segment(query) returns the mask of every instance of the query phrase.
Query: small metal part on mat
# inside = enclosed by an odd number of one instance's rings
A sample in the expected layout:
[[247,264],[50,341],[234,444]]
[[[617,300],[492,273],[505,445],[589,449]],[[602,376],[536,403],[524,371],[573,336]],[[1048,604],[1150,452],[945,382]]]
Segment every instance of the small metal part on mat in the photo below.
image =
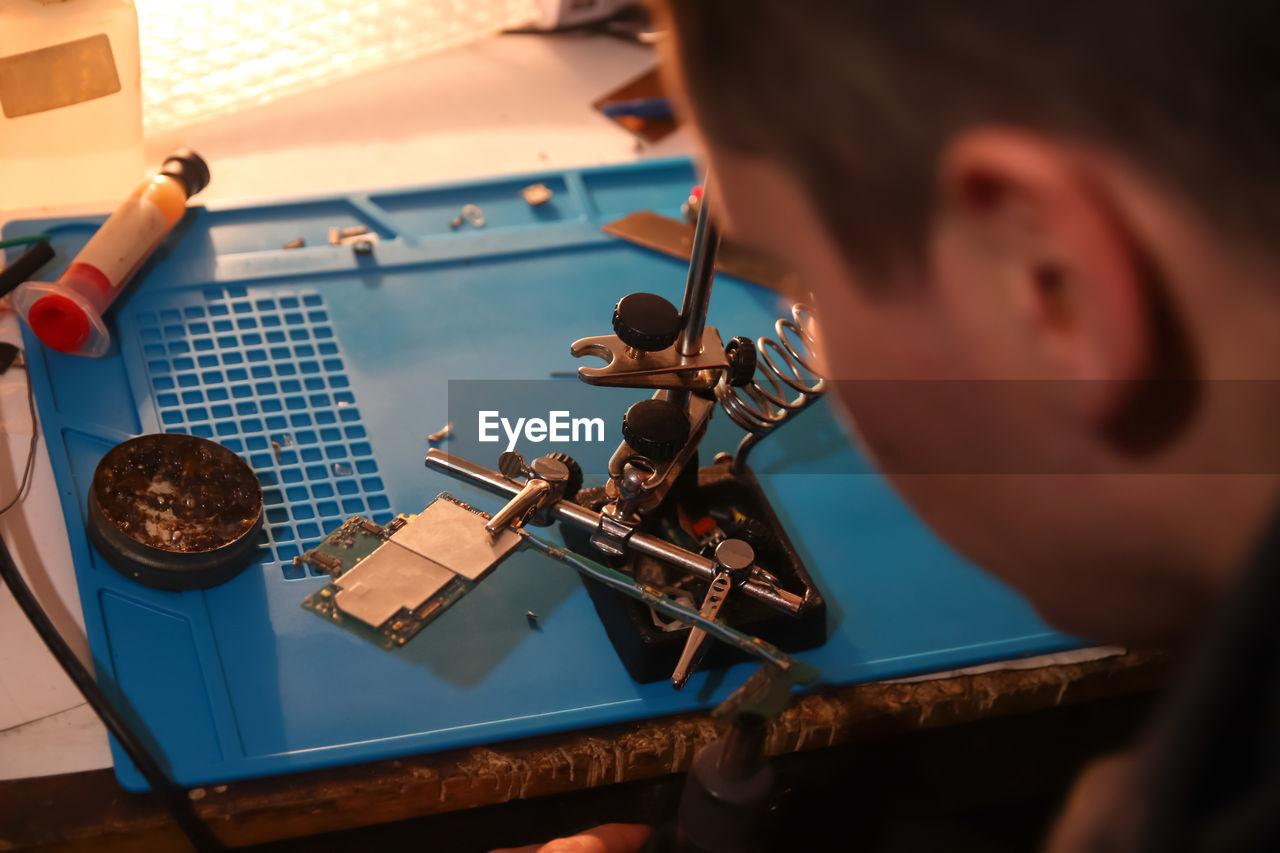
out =
[[474,204],[465,204],[460,213],[470,225],[477,228],[484,227],[486,223],[485,216],[481,208]]
[[464,217],[460,214],[449,220],[449,227],[454,230],[460,228],[464,222]]
[[534,611],[530,610],[526,612],[526,618],[529,623],[531,627],[538,627],[538,615]]
[[438,443],[443,441],[449,437],[452,433],[453,427],[452,422],[447,422],[444,427],[427,435],[428,442],[433,443]]
[[288,250],[296,249],[304,247],[306,244],[305,238],[297,238],[281,246],[283,249]]
[[552,190],[543,183],[536,183],[525,187],[521,190],[521,194],[524,200],[531,206],[539,206],[551,200],[553,196]]
[[274,457],[277,463],[281,462],[282,446],[279,442],[272,440],[271,445]]
[[328,230],[328,241],[330,245],[338,245],[341,239],[341,232],[339,228],[335,226],[331,226]]
[[364,226],[357,227],[363,229],[349,234],[345,232],[355,230],[348,229],[338,234],[337,245],[350,245],[356,255],[363,256],[371,255],[379,238],[376,232],[371,232]]
[[367,234],[371,231],[366,225],[357,225],[344,228],[340,230],[340,238],[344,239]]

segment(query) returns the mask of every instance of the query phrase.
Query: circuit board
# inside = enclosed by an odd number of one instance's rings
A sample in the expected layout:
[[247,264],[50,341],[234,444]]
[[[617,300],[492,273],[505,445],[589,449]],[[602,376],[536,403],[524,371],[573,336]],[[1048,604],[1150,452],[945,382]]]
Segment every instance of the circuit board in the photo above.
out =
[[353,516],[324,538],[320,545],[295,558],[295,562],[317,568],[330,576],[330,582],[303,600],[302,607],[384,649],[400,648],[483,580],[520,544],[520,537],[509,530],[490,538],[483,526],[491,516],[462,502],[443,492],[418,515],[399,515],[383,527],[361,516]]

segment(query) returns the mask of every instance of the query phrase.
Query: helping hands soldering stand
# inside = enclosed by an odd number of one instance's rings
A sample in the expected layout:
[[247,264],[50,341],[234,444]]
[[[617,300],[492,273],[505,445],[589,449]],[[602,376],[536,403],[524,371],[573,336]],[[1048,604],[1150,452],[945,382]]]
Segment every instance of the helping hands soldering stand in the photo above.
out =
[[[702,617],[727,624],[788,651],[811,648],[825,641],[825,603],[744,460],[757,441],[821,397],[824,383],[811,364],[814,341],[806,308],[798,305],[775,325],[778,339],[733,338],[726,347],[716,329],[706,324],[719,235],[704,201],[699,214],[681,311],[655,294],[635,293],[620,300],[613,311],[614,334],[581,339],[571,344],[574,357],[593,355],[605,359],[605,366],[579,368],[579,377],[588,384],[656,389],[652,398],[631,405],[623,418],[623,441],[610,460],[606,485],[581,491],[582,471],[565,454],[551,454],[528,463],[516,452],[502,454],[499,473],[432,449],[425,464],[511,498],[486,526],[491,535],[509,527],[558,522],[571,549],[623,571],[636,581],[691,605],[700,594]],[[613,644],[634,679],[653,682],[668,674],[679,690],[698,666],[707,646],[705,629],[677,620],[663,621],[658,610],[587,577],[587,588]],[[733,421],[748,431],[734,456],[718,453],[713,466],[697,467],[697,450],[717,401]],[[742,650],[718,645],[716,665],[743,658]]]

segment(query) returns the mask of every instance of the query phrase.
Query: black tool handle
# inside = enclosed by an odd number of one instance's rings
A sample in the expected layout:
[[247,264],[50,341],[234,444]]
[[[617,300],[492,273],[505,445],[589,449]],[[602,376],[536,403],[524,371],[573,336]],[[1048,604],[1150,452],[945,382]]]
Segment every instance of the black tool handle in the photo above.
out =
[[33,245],[12,263],[0,272],[0,297],[4,296],[26,281],[38,270],[54,257],[54,251],[47,240],[41,240]]

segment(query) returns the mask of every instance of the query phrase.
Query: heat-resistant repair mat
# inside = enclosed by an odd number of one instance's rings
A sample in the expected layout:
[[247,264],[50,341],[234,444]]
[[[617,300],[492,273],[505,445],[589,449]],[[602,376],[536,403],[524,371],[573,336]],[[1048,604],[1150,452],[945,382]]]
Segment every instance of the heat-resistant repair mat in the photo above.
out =
[[[442,489],[492,512],[500,499],[423,468],[426,437],[448,421],[448,380],[547,380],[579,366],[567,350],[574,338],[607,333],[612,305],[629,291],[656,291],[679,305],[685,264],[601,234],[600,224],[641,208],[675,216],[696,175],[687,160],[669,160],[393,191],[191,211],[109,317],[115,345],[101,360],[60,355],[25,334],[42,424],[62,500],[88,634],[98,674],[115,683],[157,741],[178,782],[188,785],[357,762],[680,712],[717,703],[746,678],[754,665],[696,675],[684,692],[629,680],[573,571],[533,553],[520,552],[404,648],[390,653],[326,623],[299,605],[326,580],[294,567],[293,558],[354,513],[385,524],[396,512],[418,512]],[[1071,647],[1078,643],[1043,626],[1023,601],[942,547],[853,454],[824,401],[756,448],[751,462],[806,564],[828,596],[831,639],[803,655],[830,685],[898,676]],[[180,431],[216,439],[248,460],[263,484],[267,517],[259,562],[232,581],[207,591],[163,592],[136,585],[104,564],[83,535],[87,492],[98,459],[119,440],[152,431]],[[786,307],[769,291],[721,275],[712,295],[710,321],[729,335],[766,335]],[[10,222],[4,236],[49,230],[63,266],[101,220]],[[364,225],[379,237],[371,256],[328,244],[328,229]],[[731,448],[741,433],[720,413],[704,448]],[[486,225],[449,227],[464,204],[481,206]],[[534,208],[518,192],[532,182],[546,183],[554,198]],[[117,750],[117,773],[127,788],[142,789],[144,780]],[[605,436],[610,448],[618,441],[622,407]],[[490,458],[474,460],[492,467],[503,444],[490,444]],[[478,425],[455,423],[459,439]],[[548,446],[521,443],[527,457]],[[301,237],[305,248],[281,249]]]

